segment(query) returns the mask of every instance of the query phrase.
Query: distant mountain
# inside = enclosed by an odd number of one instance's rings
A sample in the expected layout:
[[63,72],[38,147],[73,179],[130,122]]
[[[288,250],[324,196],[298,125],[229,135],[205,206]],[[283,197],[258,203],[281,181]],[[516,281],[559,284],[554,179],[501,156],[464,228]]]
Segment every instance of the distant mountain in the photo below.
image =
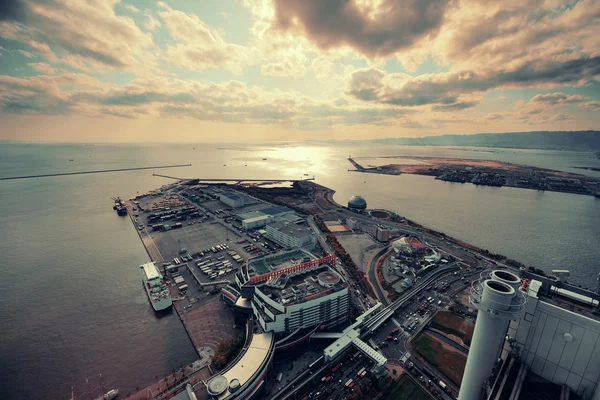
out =
[[405,145],[436,146],[462,146],[485,147],[513,148],[571,150],[585,150],[600,151],[600,131],[533,131],[531,132],[497,133],[486,133],[463,135],[451,135],[431,136],[420,138],[391,138],[360,141],[343,141],[346,142],[364,142]]

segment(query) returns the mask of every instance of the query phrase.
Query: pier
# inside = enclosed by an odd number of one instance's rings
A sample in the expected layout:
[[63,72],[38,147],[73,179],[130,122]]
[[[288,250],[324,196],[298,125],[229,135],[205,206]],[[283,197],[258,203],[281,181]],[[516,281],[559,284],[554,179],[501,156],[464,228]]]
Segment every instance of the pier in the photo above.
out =
[[130,171],[152,169],[176,168],[179,167],[188,167],[193,164],[178,164],[176,165],[150,166],[148,167],[123,168],[119,169],[97,170],[87,171],[45,174],[22,176],[4,177],[0,177],[0,180],[9,180],[24,179],[35,178],[54,177],[59,176],[78,175],[91,174],[102,173],[117,172]]
[[181,180],[193,181],[204,182],[239,182],[237,183],[246,182],[258,182],[269,183],[290,182],[311,181],[315,180],[315,177],[303,179],[254,179],[232,178],[192,178],[194,179],[186,178],[179,178],[171,176],[159,174],[154,174],[151,176],[161,177],[170,179]]

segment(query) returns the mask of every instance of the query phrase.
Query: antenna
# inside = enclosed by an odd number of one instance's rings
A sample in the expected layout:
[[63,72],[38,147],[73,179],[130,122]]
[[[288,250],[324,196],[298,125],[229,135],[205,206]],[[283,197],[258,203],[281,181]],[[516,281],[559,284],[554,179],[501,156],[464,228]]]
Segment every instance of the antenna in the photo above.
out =
[[86,379],[86,383],[88,395],[89,400],[92,400],[92,396],[89,385],[89,379]]

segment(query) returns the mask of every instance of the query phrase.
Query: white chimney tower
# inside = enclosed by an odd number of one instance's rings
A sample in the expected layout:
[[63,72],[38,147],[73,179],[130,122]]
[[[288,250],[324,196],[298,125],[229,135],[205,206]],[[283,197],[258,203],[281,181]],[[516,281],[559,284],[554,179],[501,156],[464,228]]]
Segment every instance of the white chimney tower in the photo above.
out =
[[506,334],[509,320],[516,319],[523,310],[526,298],[525,294],[519,290],[521,279],[516,275],[510,272],[501,270],[494,270],[490,275],[490,279],[481,279],[473,283],[470,296],[470,303],[479,309],[463,378],[459,393],[458,400],[480,400],[483,392],[485,382],[489,379]]

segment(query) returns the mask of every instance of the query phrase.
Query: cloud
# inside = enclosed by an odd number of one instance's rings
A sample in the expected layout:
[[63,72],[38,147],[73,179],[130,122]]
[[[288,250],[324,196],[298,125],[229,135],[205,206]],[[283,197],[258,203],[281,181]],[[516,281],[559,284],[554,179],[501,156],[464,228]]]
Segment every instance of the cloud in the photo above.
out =
[[438,35],[429,42],[429,53],[438,59],[458,69],[471,69],[486,68],[492,65],[503,66],[507,69],[512,70],[535,61],[546,62],[559,62],[597,56],[600,49],[596,28],[600,23],[600,2],[595,0],[567,1],[524,0],[493,3],[476,0],[461,0],[459,7],[453,8],[448,14],[445,22]]
[[161,24],[157,19],[152,16],[148,14],[145,14],[145,15],[148,20],[144,23],[144,25],[147,29],[152,31],[161,26]]
[[133,12],[137,12],[136,13],[140,11],[138,8],[130,4],[126,4],[128,5],[125,5],[125,8]]
[[538,62],[527,64],[513,70],[499,70],[463,71],[421,75],[416,77],[398,73],[389,74],[376,68],[369,68],[355,71],[350,76],[346,90],[347,94],[360,100],[392,105],[413,106],[429,104],[449,105],[477,101],[471,96],[478,96],[493,89],[540,87],[551,87],[571,85],[581,85],[584,81],[600,78],[600,55],[596,57],[589,57],[561,62],[542,63]]
[[189,70],[200,71],[213,68],[221,68],[238,74],[242,73],[244,67],[253,63],[251,51],[246,47],[226,42],[220,33],[213,29],[197,16],[185,13],[181,11],[172,9],[163,3],[158,4],[165,10],[157,13],[164,22],[172,37],[180,43],[167,47],[168,60],[175,65]]
[[27,78],[0,76],[0,111],[7,113],[32,114],[63,114],[74,113],[98,117],[108,115],[131,119],[141,115],[151,115],[166,118],[189,118],[222,122],[240,122],[256,124],[271,124],[302,129],[312,129],[328,127],[335,125],[357,125],[361,124],[392,125],[405,120],[405,116],[409,111],[384,107],[358,106],[340,102],[336,104],[317,100],[293,92],[269,91],[256,87],[250,87],[239,81],[217,83],[164,78],[138,78],[122,86],[105,83],[81,74],[64,73],[56,76],[39,75]]
[[464,102],[457,102],[452,104],[446,105],[436,105],[432,107],[432,110],[435,111],[447,112],[450,111],[458,111],[466,109],[475,107],[478,103],[477,101],[466,101]]
[[28,65],[33,68],[37,71],[43,74],[48,75],[55,75],[58,71],[57,69],[46,63],[29,63]]
[[450,5],[450,1],[444,0],[383,0],[378,5],[352,0],[274,0],[274,17],[271,29],[305,35],[318,46],[323,49],[345,46],[350,46],[358,52],[371,58],[386,56],[415,45],[428,35],[435,35],[444,22],[444,16]]
[[539,94],[535,96],[530,101],[534,103],[538,103],[550,106],[555,106],[569,104],[580,103],[585,101],[585,97],[580,95],[568,95],[563,93],[555,92],[557,93]]
[[28,58],[34,58],[36,55],[30,52],[20,49],[16,51],[20,52],[19,53]]
[[590,102],[586,102],[580,105],[581,108],[587,109],[591,109],[595,111],[600,111],[600,102],[598,101],[588,101]]
[[115,69],[134,69],[138,70],[153,64],[153,52],[148,51],[153,45],[151,36],[143,31],[128,17],[116,15],[113,8],[118,0],[75,1],[61,0],[48,0],[44,1],[30,1],[21,3],[24,16],[19,23],[0,25],[0,36],[23,43],[46,59],[54,62],[60,53],[60,62],[79,69],[99,71]]

